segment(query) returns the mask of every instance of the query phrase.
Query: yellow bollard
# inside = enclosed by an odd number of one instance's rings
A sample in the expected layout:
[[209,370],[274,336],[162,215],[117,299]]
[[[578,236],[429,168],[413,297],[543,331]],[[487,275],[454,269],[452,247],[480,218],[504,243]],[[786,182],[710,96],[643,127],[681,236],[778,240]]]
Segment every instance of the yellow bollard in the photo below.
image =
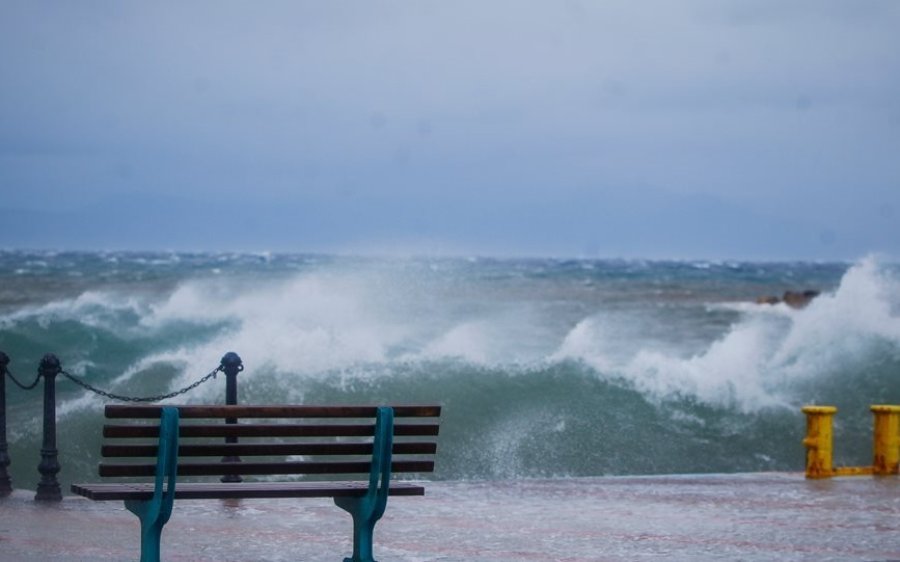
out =
[[827,478],[834,475],[832,464],[833,441],[832,424],[833,415],[837,412],[837,408],[832,406],[803,406],[802,411],[807,415],[807,431],[803,443],[807,449],[806,477],[811,479],[820,478]]
[[874,405],[870,407],[874,415],[874,449],[873,474],[880,475],[898,474],[898,467],[900,467],[900,406],[892,405]]

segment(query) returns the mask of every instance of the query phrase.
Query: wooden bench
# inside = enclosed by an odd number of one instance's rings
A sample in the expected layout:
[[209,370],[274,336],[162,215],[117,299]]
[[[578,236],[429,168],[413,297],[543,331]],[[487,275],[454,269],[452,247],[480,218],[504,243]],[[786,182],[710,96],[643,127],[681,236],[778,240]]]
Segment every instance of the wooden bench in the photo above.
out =
[[[440,411],[439,405],[365,406],[298,406],[292,405],[208,406],[107,405],[105,411],[106,418],[116,421],[104,424],[99,475],[103,477],[123,477],[129,480],[72,485],[71,492],[95,500],[125,500],[125,506],[141,519],[141,562],[159,561],[161,530],[169,519],[174,499],[277,498],[309,498],[332,497],[336,505],[350,513],[353,519],[353,556],[344,562],[372,562],[372,537],[375,524],[385,511],[388,496],[424,496],[424,486],[411,482],[394,482],[391,476],[396,473],[419,474],[433,472]],[[202,476],[220,476],[219,481],[196,481]],[[271,475],[292,475],[280,481],[271,481]],[[262,476],[266,481],[240,481]],[[251,462],[240,457],[255,457]]]

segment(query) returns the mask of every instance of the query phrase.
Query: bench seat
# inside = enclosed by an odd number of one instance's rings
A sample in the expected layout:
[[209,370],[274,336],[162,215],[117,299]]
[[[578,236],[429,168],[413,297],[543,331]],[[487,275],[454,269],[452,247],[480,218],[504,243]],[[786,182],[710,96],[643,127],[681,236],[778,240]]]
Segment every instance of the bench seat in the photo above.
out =
[[[353,481],[339,482],[324,481],[320,482],[258,482],[226,483],[205,482],[177,483],[174,499],[243,499],[266,498],[311,498],[364,496],[368,490],[368,482],[357,482]],[[155,487],[153,483],[94,483],[90,484],[72,484],[72,492],[92,500],[102,501],[109,500],[150,500],[153,496]],[[389,487],[389,496],[425,496],[425,486],[403,482],[392,482]]]

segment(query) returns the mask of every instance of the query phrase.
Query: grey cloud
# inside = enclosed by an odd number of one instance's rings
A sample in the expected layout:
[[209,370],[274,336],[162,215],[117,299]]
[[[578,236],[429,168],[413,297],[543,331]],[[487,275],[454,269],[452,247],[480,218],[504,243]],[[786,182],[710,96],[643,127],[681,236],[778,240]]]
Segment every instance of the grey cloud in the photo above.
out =
[[[745,225],[747,241],[728,239],[735,253],[751,254],[758,223],[798,240],[801,232],[834,231],[833,254],[896,247],[896,226],[870,227],[862,211],[849,217],[845,210],[866,201],[900,209],[900,172],[895,155],[900,147],[900,8],[894,2],[695,2],[423,2],[109,3],[45,4],[6,1],[0,9],[0,61],[0,193],[9,208],[91,214],[126,209],[122,201],[137,196],[165,199],[172,216],[194,216],[206,205],[240,206],[259,218],[242,243],[273,245],[282,233],[334,247],[359,239],[411,240],[421,236],[446,239],[451,246],[515,248],[522,252],[575,252],[604,227],[590,218],[590,209],[606,209],[630,239],[649,241],[643,246],[623,244],[627,251],[650,252],[659,238],[639,214],[652,214],[660,230],[684,225],[681,215],[695,217],[703,235],[666,237],[680,242],[670,252],[703,254],[723,226],[716,213]],[[162,233],[134,229],[128,244],[163,244]],[[638,185],[656,204],[615,196]],[[545,234],[531,238],[521,218],[529,215]],[[304,226],[294,225],[283,209],[301,209]],[[604,197],[573,196],[586,190]]]

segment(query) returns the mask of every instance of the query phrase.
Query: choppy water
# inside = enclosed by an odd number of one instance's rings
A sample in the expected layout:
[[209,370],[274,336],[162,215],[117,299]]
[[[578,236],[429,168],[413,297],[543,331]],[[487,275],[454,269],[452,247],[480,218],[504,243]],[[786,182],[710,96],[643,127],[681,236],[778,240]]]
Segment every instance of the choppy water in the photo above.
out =
[[[246,366],[238,378],[242,403],[440,402],[445,405],[437,477],[443,479],[802,470],[803,403],[837,405],[836,461],[847,464],[871,463],[871,404],[900,402],[900,268],[868,257],[856,263],[747,263],[453,259],[378,259],[301,255],[2,252],[0,256],[0,349],[11,357],[10,371],[30,383],[44,352],[55,352],[66,370],[103,389],[126,395],[155,395],[182,388],[214,369],[227,351],[237,351]],[[58,381],[60,478],[64,483],[93,477],[97,460],[103,400],[62,378]],[[16,487],[35,487],[41,438],[41,392],[24,392],[7,382],[11,473]],[[806,309],[754,304],[756,297],[807,288],[823,291]],[[171,402],[224,402],[223,376]]]

